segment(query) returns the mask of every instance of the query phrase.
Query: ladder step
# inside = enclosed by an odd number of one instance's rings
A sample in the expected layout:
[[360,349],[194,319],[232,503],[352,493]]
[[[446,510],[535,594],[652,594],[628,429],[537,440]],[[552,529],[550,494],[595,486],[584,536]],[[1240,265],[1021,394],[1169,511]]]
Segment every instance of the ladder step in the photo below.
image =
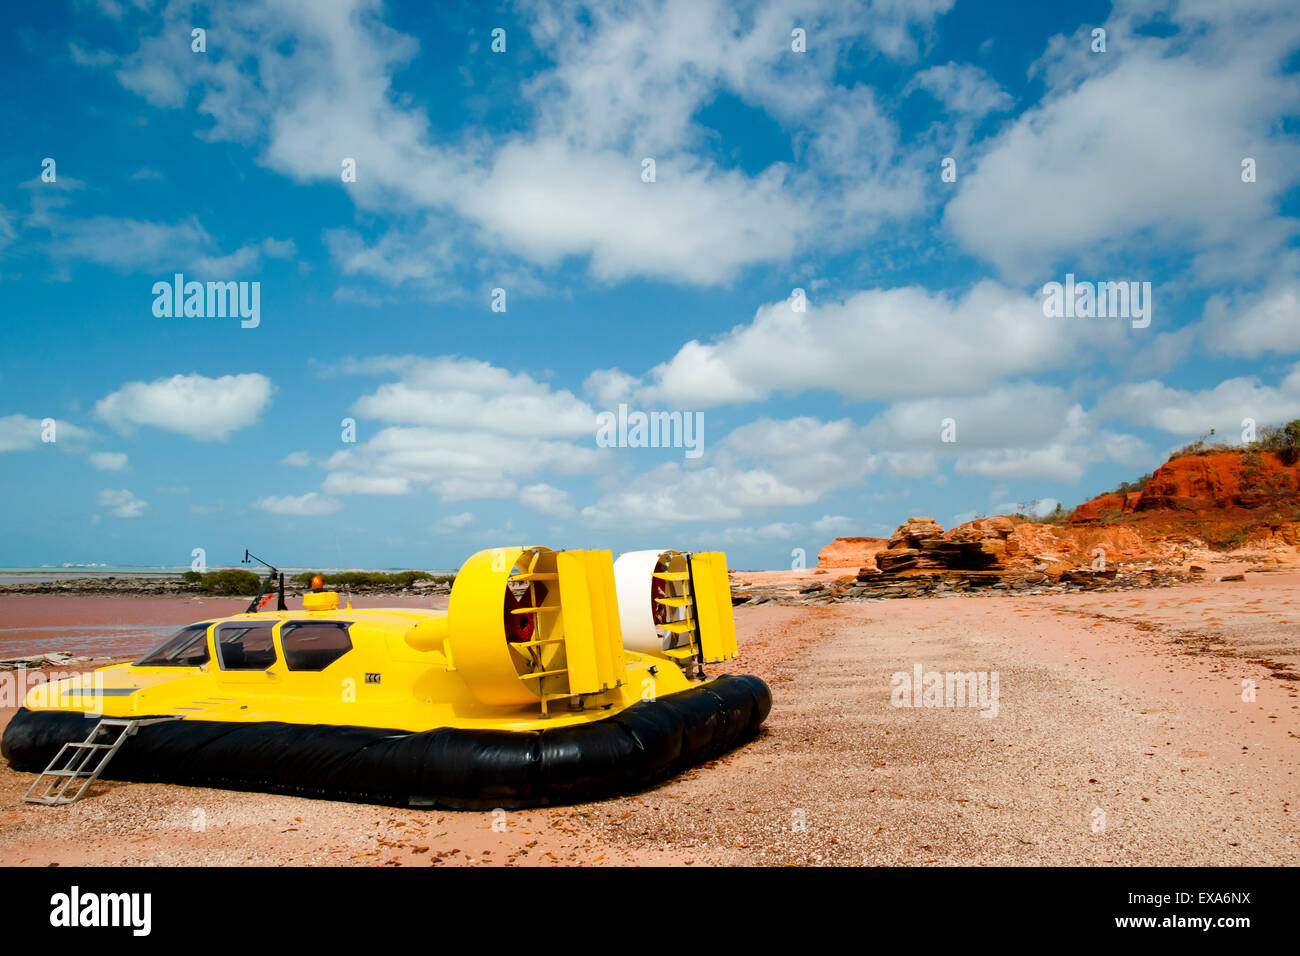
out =
[[661,629],[669,632],[679,634],[695,630],[695,622],[691,620],[672,622],[656,625]]
[[[39,775],[22,798],[24,802],[46,805],[65,805],[78,801],[99,776],[127,739],[135,734],[139,726],[177,719],[173,716],[156,718],[101,718],[84,741],[67,742]],[[94,743],[101,733],[106,733],[116,727],[118,732],[109,743]],[[75,781],[81,781],[74,793],[70,791]],[[97,751],[98,758],[91,760]]]
[[691,605],[692,601],[690,597],[684,596],[679,597],[673,597],[655,598],[655,603],[666,606],[675,607],[687,607]]
[[690,576],[688,572],[683,571],[681,572],[656,572],[652,574],[652,578],[668,581],[688,581]]

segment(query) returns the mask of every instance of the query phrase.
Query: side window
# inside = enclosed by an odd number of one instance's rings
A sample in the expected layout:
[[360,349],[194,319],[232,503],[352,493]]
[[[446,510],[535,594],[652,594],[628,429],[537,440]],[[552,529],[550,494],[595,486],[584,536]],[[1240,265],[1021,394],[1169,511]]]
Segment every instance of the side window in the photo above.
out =
[[197,667],[207,663],[209,659],[206,637],[207,629],[209,625],[205,623],[188,626],[179,630],[158,647],[136,662],[135,666],[164,667]]
[[228,623],[218,626],[216,633],[216,648],[220,665],[223,670],[264,670],[276,663],[276,655],[272,639],[273,622],[256,621],[247,623]]
[[352,649],[347,623],[312,621],[286,623],[281,629],[281,641],[288,669],[292,671],[321,671]]

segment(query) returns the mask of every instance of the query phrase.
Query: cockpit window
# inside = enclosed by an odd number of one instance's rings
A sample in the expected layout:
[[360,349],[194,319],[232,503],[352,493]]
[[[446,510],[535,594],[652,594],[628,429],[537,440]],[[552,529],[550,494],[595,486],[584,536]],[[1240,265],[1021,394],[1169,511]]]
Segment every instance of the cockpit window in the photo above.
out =
[[281,641],[285,655],[287,668],[292,671],[321,671],[352,649],[347,623],[337,622],[312,621],[286,623],[281,630]]
[[208,623],[187,626],[177,631],[163,643],[137,662],[134,666],[163,667],[197,667],[207,663],[209,658],[206,636]]
[[220,624],[216,631],[216,644],[218,659],[222,670],[265,670],[275,664],[277,658],[272,638],[273,622],[259,621]]

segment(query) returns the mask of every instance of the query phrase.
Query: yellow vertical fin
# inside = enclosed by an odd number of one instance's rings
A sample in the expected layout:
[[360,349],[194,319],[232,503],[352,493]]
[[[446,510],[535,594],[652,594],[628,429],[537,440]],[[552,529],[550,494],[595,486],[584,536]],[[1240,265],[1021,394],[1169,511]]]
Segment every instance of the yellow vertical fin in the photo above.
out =
[[588,551],[587,556],[587,575],[592,611],[592,628],[602,688],[612,689],[622,682],[625,672],[625,663],[613,568],[613,559],[611,551]]
[[567,663],[570,694],[594,693],[599,690],[599,672],[593,630],[592,614],[585,553],[578,551],[561,551],[556,556],[562,612],[563,637]]
[[725,552],[704,552],[691,554],[693,593],[697,612],[702,655],[706,663],[716,663],[737,657],[738,649]]

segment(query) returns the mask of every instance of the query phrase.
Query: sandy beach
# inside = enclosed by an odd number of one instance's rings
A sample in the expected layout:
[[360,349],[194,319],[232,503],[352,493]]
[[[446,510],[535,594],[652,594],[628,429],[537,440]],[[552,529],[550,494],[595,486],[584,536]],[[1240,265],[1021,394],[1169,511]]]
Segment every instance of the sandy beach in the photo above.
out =
[[[296,864],[301,865],[811,864],[1296,865],[1300,860],[1295,814],[1300,782],[1300,607],[1295,599],[1300,572],[1247,574],[1245,580],[1080,594],[992,595],[736,608],[742,653],[735,669],[769,681],[775,704],[762,735],[736,752],[640,794],[592,804],[499,814],[395,809],[238,792],[102,781],[82,803],[57,809],[20,803],[32,776],[0,768],[0,865]],[[3,597],[3,654],[98,647],[125,658],[149,646],[148,634],[126,631],[227,613],[236,601],[186,599],[60,599],[57,608],[32,595]],[[915,671],[997,674],[996,717],[974,706],[898,706],[891,675]],[[111,644],[86,642],[87,625],[117,624],[125,630],[96,632]]]

